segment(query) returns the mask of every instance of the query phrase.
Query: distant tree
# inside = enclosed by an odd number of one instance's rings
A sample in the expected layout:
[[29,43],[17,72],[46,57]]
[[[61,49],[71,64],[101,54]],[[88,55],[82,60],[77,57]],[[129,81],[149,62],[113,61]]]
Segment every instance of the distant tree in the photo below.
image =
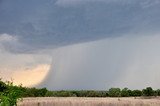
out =
[[132,90],[128,89],[128,93],[130,97],[133,96]]
[[98,91],[96,91],[90,90],[92,91],[87,91],[87,97],[100,97],[104,96],[102,92]]
[[97,97],[108,97],[109,96],[107,91],[99,91],[99,96]]
[[155,97],[159,95],[158,94],[157,90],[152,91],[155,93],[153,94]]
[[45,97],[54,97],[55,96],[53,91],[47,91],[45,95]]
[[110,88],[108,93],[110,97],[120,97],[121,95],[121,89],[119,88]]
[[157,92],[157,96],[160,96],[160,89],[157,89],[156,92]]
[[38,89],[38,90],[37,93],[38,91],[38,96],[43,97],[45,96],[48,90],[45,88],[40,88],[42,89]]
[[36,88],[23,88],[23,96],[26,97],[44,97],[46,94],[48,90],[45,88],[38,89]]
[[132,96],[137,97],[138,96],[142,96],[142,91],[140,90],[133,90],[132,92]]
[[80,91],[76,91],[77,98],[78,97],[87,97],[87,91],[86,90],[82,90]]
[[130,93],[128,88],[124,88],[123,90],[122,88],[121,95],[123,97],[129,97],[130,96],[129,92]]
[[38,97],[37,90],[36,88],[26,88],[25,97]]
[[154,91],[151,87],[147,87],[147,88],[142,90],[143,95],[146,96],[154,96]]
[[59,97],[71,97],[72,95],[73,94],[69,91],[65,91],[61,90],[63,91],[59,91],[57,95]]

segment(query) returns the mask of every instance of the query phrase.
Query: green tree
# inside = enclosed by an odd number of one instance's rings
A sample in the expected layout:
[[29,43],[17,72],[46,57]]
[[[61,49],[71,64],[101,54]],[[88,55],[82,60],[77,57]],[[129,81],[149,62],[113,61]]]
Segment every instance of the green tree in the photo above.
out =
[[128,92],[129,96],[133,96],[132,90],[128,89]]
[[54,92],[52,91],[47,91],[45,95],[45,97],[55,97],[56,96]]
[[143,95],[146,96],[154,96],[154,91],[151,87],[147,87],[147,88],[142,90]]
[[77,97],[87,97],[87,91],[85,90],[80,90],[82,91],[77,91],[76,93]]
[[45,96],[48,90],[45,88],[40,88],[42,89],[38,89],[37,94],[38,92],[38,96],[43,97]]
[[109,96],[112,97],[120,97],[121,95],[121,89],[119,88],[110,88],[108,94],[109,92]]
[[87,91],[87,97],[100,97],[101,96],[99,92],[97,91],[96,91],[90,90],[92,91]]
[[124,88],[123,90],[122,88],[121,95],[123,97],[128,97],[129,95],[129,89],[128,88]]
[[97,97],[108,97],[108,92],[106,91],[99,91],[99,96]]
[[157,89],[156,92],[157,92],[157,96],[160,96],[160,89]]
[[60,91],[59,92],[57,95],[57,96],[62,97],[71,97],[72,95],[73,94],[69,91],[62,91],[64,90]]
[[137,97],[138,96],[142,96],[142,91],[140,90],[133,90],[132,92],[132,96]]

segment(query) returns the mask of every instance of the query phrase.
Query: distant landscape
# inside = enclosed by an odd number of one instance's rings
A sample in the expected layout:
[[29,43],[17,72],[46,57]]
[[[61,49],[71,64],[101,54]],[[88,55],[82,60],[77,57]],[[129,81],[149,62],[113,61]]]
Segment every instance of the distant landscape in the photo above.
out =
[[23,106],[34,106],[38,105],[47,106],[78,106],[76,105],[85,106],[101,106],[105,105],[112,106],[120,106],[118,105],[126,106],[126,104],[128,104],[127,106],[135,106],[135,104],[137,104],[136,106],[155,106],[159,106],[160,104],[159,98],[160,94],[160,89],[154,90],[150,87],[146,87],[145,89],[141,90],[131,90],[127,88],[119,89],[121,88],[111,88],[108,90],[101,91],[91,90],[72,90],[66,91],[68,90],[54,91],[50,91],[45,88],[32,88],[24,87],[21,85],[17,86],[13,84],[13,82],[8,81],[6,82],[0,81],[0,106],[16,106],[14,105]]

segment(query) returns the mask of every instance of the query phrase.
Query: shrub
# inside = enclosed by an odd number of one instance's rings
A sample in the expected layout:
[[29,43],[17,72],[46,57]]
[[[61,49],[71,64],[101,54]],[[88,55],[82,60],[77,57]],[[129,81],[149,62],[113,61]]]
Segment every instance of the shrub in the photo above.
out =
[[2,92],[7,89],[7,85],[3,82],[2,82],[0,78],[0,92]]
[[1,91],[0,100],[0,106],[16,106],[17,102],[18,99],[21,98],[22,91],[19,89],[21,87],[15,86],[14,87],[12,82],[7,82],[6,87],[7,87],[2,93]]

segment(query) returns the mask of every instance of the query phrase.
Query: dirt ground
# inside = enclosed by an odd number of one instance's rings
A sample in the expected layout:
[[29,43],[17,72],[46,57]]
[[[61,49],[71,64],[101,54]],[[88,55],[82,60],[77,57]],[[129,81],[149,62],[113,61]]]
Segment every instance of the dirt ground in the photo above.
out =
[[152,98],[136,98],[132,97],[126,98],[95,98],[85,98],[69,97],[41,97],[43,98],[37,97],[39,98],[25,98],[21,101],[18,102],[18,106],[160,106],[160,97]]

